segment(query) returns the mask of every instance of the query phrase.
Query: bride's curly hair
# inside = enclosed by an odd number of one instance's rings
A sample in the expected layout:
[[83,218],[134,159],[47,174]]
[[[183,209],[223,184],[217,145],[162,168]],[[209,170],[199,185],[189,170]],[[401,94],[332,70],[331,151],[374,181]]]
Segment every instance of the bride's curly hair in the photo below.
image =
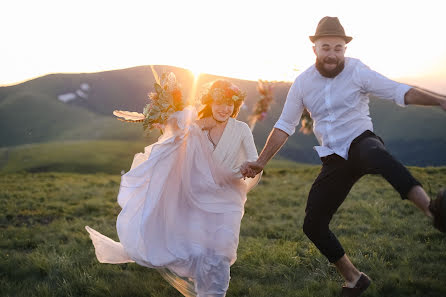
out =
[[234,110],[230,117],[236,118],[244,101],[246,97],[246,93],[242,92],[236,85],[232,83],[227,80],[222,79],[218,79],[208,84],[208,85],[205,89],[201,95],[200,100],[203,105],[198,114],[199,119],[212,116],[212,103],[216,101],[225,103],[229,104],[234,104]]

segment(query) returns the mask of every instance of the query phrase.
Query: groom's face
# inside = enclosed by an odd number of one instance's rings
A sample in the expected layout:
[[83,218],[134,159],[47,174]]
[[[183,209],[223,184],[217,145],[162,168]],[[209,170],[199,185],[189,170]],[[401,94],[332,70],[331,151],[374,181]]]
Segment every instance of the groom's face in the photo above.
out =
[[336,72],[338,67],[344,63],[344,57],[346,48],[346,44],[343,38],[337,37],[321,37],[315,41],[315,45],[313,46],[313,50],[317,58],[317,61],[324,71],[328,73],[332,72]]

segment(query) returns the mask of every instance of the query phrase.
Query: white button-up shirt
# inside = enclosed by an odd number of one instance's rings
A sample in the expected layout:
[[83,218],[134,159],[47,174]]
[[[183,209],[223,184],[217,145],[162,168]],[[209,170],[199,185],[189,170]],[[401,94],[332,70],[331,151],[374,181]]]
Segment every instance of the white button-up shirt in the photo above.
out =
[[364,64],[360,60],[346,57],[344,70],[334,78],[323,77],[313,65],[296,78],[288,93],[282,113],[274,127],[279,129],[290,135],[295,132],[295,128],[299,123],[304,108],[308,109],[313,120],[313,131],[320,145],[314,147],[320,157],[335,154],[347,159],[350,145],[353,140],[362,133],[367,130],[373,131],[373,127],[369,112],[369,93],[384,99],[391,100],[401,106],[405,106],[404,97],[406,93],[411,87],[407,85],[393,81],[372,70]]

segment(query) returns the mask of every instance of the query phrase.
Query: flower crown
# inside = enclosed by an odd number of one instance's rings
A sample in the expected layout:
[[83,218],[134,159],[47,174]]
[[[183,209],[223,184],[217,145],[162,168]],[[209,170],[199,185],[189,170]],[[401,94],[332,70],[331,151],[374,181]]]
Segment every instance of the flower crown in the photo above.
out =
[[237,86],[225,80],[218,80],[212,84],[212,85],[202,97],[201,100],[202,104],[207,104],[211,102],[222,101],[236,102],[240,100],[242,101],[246,98],[246,94],[240,90]]

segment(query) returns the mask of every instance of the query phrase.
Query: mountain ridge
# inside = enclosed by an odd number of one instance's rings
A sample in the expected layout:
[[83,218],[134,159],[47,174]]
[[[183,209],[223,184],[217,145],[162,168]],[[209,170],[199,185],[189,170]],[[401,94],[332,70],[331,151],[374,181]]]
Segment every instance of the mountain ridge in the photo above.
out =
[[[51,141],[76,140],[144,140],[144,134],[140,125],[123,123],[113,120],[112,111],[118,109],[141,112],[148,100],[147,94],[153,90],[154,79],[150,66],[138,66],[124,69],[92,73],[51,74],[37,78],[12,86],[0,87],[0,147]],[[370,98],[370,112],[376,133],[382,137],[391,152],[404,163],[409,165],[428,166],[446,165],[446,134],[442,128],[446,126],[446,117],[441,109],[430,107],[412,107],[400,108],[389,101]],[[318,144],[313,134],[306,135],[296,132],[288,141],[279,153],[278,157],[306,163],[320,163],[319,159],[312,147]],[[275,101],[264,121],[258,122],[253,132],[258,149],[262,148],[270,131],[282,110],[291,82],[273,82],[273,92]],[[225,78],[237,84],[247,95],[245,106],[241,111],[238,120],[246,121],[258,97],[256,89],[257,82],[206,74],[201,74],[197,80],[198,94],[203,85],[218,78]],[[194,81],[193,73],[186,69],[167,65],[154,65],[156,71],[160,74],[167,71],[174,71],[186,97],[190,95]],[[77,98],[63,103],[57,96],[72,93]]]

